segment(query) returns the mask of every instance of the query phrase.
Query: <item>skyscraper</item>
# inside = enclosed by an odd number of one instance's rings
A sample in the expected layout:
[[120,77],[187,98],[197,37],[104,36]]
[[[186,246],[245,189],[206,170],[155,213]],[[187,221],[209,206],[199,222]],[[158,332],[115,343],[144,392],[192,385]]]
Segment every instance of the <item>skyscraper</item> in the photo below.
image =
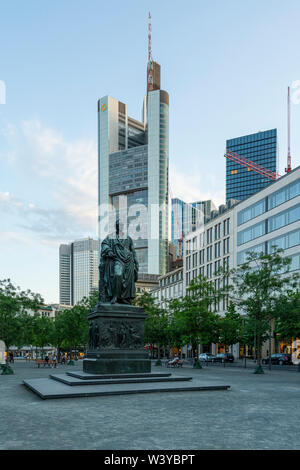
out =
[[71,244],[67,245],[68,244],[64,244],[59,246],[59,303],[66,305],[72,305],[72,291],[71,284],[72,286],[71,265],[72,265],[71,260],[72,259],[71,254]]
[[[226,151],[230,151],[254,162],[254,163],[262,166],[273,172],[277,173],[277,129],[272,129],[266,131],[227,140],[226,143]],[[227,158],[226,161],[226,203],[230,199],[235,199],[242,200],[269,185],[273,181],[247,167],[243,166]]]
[[214,204],[211,200],[187,203],[182,200],[177,198],[173,198],[172,201],[171,226],[171,236],[172,242],[176,247],[176,257],[182,259],[183,253],[183,237],[192,231],[196,230],[202,224],[204,224],[206,218],[210,216],[210,212],[216,208]]
[[[152,61],[152,89],[148,90],[143,102],[142,121],[129,117],[127,105],[109,96],[105,96],[98,101],[98,192],[99,214],[99,235],[100,243],[104,239],[103,226],[108,232],[107,225],[101,225],[108,213],[114,208],[120,216],[125,199],[127,208],[129,235],[133,238],[140,266],[140,273],[159,274],[167,273],[168,265],[168,187],[169,139],[169,96],[167,92],[160,89],[160,65]],[[135,227],[135,233],[130,232],[130,227]],[[133,223],[138,219],[140,223]]]
[[80,301],[83,297],[88,297],[93,291],[98,289],[98,281],[99,277],[98,272],[98,242],[90,238],[74,241],[73,243],[60,245],[59,252],[59,277],[60,303],[67,305],[74,305]]

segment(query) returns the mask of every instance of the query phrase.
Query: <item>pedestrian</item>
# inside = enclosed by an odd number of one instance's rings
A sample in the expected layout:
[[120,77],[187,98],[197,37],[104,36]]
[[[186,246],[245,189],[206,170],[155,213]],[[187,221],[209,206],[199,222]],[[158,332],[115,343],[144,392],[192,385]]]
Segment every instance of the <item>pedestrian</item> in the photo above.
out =
[[10,363],[14,363],[14,357],[13,352],[10,352],[9,355],[10,360],[9,358],[10,362]]
[[52,358],[52,367],[56,368],[57,364],[57,357],[55,353],[53,354],[51,360]]
[[48,367],[50,367],[49,361],[49,358],[48,353],[45,357],[45,361],[44,366],[45,367],[47,363]]

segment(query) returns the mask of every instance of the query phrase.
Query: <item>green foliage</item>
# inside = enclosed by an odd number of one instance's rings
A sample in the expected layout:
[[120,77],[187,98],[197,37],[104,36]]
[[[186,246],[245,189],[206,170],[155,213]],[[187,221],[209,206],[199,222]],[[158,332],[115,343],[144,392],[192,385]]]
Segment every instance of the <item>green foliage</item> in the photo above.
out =
[[145,292],[140,296],[138,296],[135,300],[136,305],[144,308],[147,317],[145,321],[145,343],[156,344],[158,345],[158,357],[160,357],[160,346],[164,346],[168,345],[169,341],[169,323],[167,314],[165,310],[161,308],[155,303],[154,299],[150,293]]
[[50,345],[51,343],[51,339],[53,336],[54,328],[54,324],[52,319],[46,316],[40,316],[39,314],[35,314],[33,321],[33,339],[32,343],[37,347],[41,348],[43,350],[45,346]]
[[218,317],[214,312],[214,306],[219,299],[220,294],[215,289],[213,284],[204,277],[200,276],[191,282],[186,296],[179,299],[174,300],[169,303],[169,312],[171,317],[170,326],[170,334],[171,342],[175,345],[176,343],[181,345],[189,343],[193,344],[193,351],[197,348],[198,344],[207,344],[218,341]]
[[[18,287],[14,286],[10,279],[5,279],[0,281],[0,338],[5,342],[7,351],[11,345],[15,344],[19,345],[23,345],[25,340],[24,322],[27,314],[27,309],[36,312],[43,301],[42,297],[38,294],[33,293],[29,290],[23,291]],[[29,330],[25,333],[27,334]]]
[[220,317],[219,322],[219,342],[224,345],[229,346],[244,341],[244,335],[243,320],[240,314],[236,310],[234,303],[231,301],[226,312],[224,317]]
[[268,338],[270,329],[270,321],[275,318],[278,311],[278,306],[281,296],[285,295],[287,290],[293,291],[299,282],[297,278],[286,274],[290,264],[290,259],[281,257],[283,250],[275,250],[272,254],[256,253],[249,253],[247,261],[236,269],[231,272],[231,276],[233,281],[233,294],[235,298],[235,302],[246,316],[245,325],[245,331],[248,339],[255,338],[258,356],[258,364],[261,365],[261,348],[264,341]]
[[300,338],[300,291],[297,290],[293,292],[289,292],[285,295],[281,295],[278,302],[277,309],[277,317],[275,325],[275,332],[279,334],[279,339],[283,340],[288,339],[296,338]]

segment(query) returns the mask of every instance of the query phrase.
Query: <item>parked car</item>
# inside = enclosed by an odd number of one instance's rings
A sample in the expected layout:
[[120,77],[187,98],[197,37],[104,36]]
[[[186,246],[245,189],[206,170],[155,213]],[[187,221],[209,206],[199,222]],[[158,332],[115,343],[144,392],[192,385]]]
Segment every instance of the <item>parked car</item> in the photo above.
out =
[[220,353],[216,355],[214,359],[214,362],[223,362],[221,363],[228,362],[234,362],[234,358],[233,354],[229,353]]
[[213,354],[209,353],[200,353],[198,357],[199,361],[212,362],[213,362],[213,361],[215,357]]
[[[293,363],[291,354],[280,353],[276,353],[271,355],[271,364],[278,365],[292,365]],[[269,362],[269,357],[266,357],[262,359],[262,363],[264,364],[268,364]]]

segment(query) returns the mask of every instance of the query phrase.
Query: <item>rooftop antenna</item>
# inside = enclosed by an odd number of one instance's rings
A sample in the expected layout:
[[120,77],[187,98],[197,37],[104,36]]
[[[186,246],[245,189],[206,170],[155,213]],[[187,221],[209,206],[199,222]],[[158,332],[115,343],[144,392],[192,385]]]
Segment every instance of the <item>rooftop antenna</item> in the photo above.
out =
[[287,125],[288,129],[287,128],[288,134],[288,146],[287,163],[287,167],[285,168],[285,172],[288,173],[291,171],[291,162],[290,143],[290,87],[288,87],[288,92],[287,109],[288,121]]
[[148,65],[147,84],[147,92],[152,91],[153,89],[153,61],[152,57],[151,40],[151,15],[149,11],[148,20]]

